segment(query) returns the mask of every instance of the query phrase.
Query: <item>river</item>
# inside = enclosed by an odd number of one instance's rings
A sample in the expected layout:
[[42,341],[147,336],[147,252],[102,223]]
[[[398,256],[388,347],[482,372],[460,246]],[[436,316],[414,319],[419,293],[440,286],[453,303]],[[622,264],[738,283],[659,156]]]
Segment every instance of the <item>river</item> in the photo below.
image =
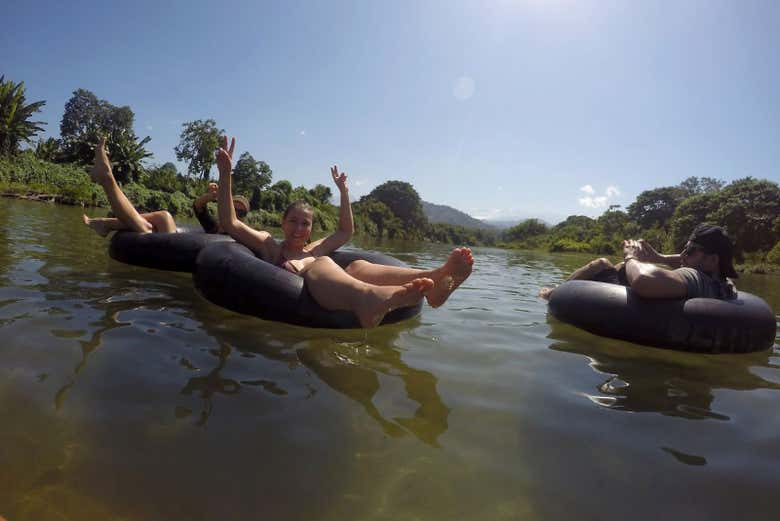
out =
[[[558,282],[589,257],[474,248],[474,275],[439,310],[426,307],[418,319],[370,330],[312,330],[235,314],[209,303],[194,290],[190,275],[137,268],[110,260],[106,241],[80,223],[81,209],[0,198],[0,515],[11,521],[56,520],[528,520],[681,519],[690,520],[777,519],[780,509],[774,496],[780,485],[780,342],[771,351],[746,355],[697,355],[651,348],[595,336],[549,318],[537,288]],[[360,244],[389,253],[418,268],[442,263],[451,247],[424,243]],[[765,298],[776,311],[780,310],[780,276],[744,275],[736,285]]]

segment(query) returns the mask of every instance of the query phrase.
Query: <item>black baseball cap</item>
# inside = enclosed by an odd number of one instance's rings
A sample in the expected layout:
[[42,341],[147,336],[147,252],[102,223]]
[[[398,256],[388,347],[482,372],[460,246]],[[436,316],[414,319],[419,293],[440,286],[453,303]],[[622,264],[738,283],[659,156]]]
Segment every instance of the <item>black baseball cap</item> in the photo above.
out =
[[699,224],[693,231],[688,240],[690,244],[685,247],[697,247],[702,249],[706,253],[719,255],[719,263],[722,274],[730,278],[738,278],[738,275],[733,266],[733,246],[724,228],[715,225],[703,224]]

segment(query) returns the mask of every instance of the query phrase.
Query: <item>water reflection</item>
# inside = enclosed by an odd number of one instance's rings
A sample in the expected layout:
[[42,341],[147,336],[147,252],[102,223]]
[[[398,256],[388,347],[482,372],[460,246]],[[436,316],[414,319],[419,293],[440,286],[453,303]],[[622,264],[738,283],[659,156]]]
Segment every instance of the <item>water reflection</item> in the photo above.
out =
[[10,224],[10,212],[8,205],[0,204],[0,282],[4,287],[6,284],[7,272],[11,263],[10,260],[11,256],[10,251],[11,244],[9,236]]
[[[302,394],[311,399],[318,391],[300,374],[292,384],[276,380],[267,364],[262,368],[268,371],[258,377],[232,379],[219,375],[234,350],[244,356],[259,355],[292,371],[303,367],[331,389],[358,403],[369,417],[373,419],[387,436],[400,437],[410,434],[428,445],[438,447],[438,439],[446,430],[450,410],[443,402],[437,391],[437,379],[432,373],[411,367],[402,360],[402,351],[397,347],[399,339],[410,323],[384,327],[368,333],[356,330],[324,331],[277,324],[265,329],[265,322],[238,316],[234,325],[229,328],[214,320],[212,307],[207,306],[196,305],[192,309],[193,317],[219,345],[219,349],[210,351],[219,361],[206,377],[190,377],[181,393],[188,394],[198,391],[206,403],[198,421],[205,424],[214,409],[210,399],[214,393],[229,395],[240,393],[243,387],[249,385],[281,397],[290,393],[286,386],[295,385],[306,390]],[[389,409],[398,409],[395,414],[383,412],[382,404],[377,403],[385,393],[391,395]],[[256,331],[262,328],[263,334],[258,338]],[[185,410],[178,408],[179,414],[186,414]]]
[[[391,334],[383,337],[377,342],[379,335],[371,336],[371,342],[337,342],[324,338],[314,339],[297,351],[300,361],[333,389],[349,397],[361,405],[364,411],[377,422],[388,436],[399,437],[409,433],[428,445],[438,447],[438,437],[447,430],[447,421],[450,410],[442,401],[436,389],[437,379],[432,373],[410,367],[402,361],[401,352],[394,346],[402,329],[394,328]],[[385,417],[375,403],[382,387],[380,376],[401,380],[407,398],[416,404],[411,415],[389,418]]]
[[[109,274],[69,273],[64,278],[54,279],[56,290],[46,293],[46,300],[56,302],[54,309],[70,322],[68,329],[59,329],[49,331],[53,336],[64,338],[82,337],[88,335],[88,338],[77,340],[80,350],[80,357],[68,381],[57,390],[54,399],[55,409],[60,410],[66,400],[69,391],[76,383],[80,374],[87,365],[90,356],[104,344],[104,336],[113,330],[131,325],[132,319],[124,316],[128,313],[141,313],[157,306],[162,310],[167,306],[176,309],[175,305],[182,302],[177,300],[176,286],[172,284],[113,277]],[[75,293],[81,298],[77,301],[59,299]],[[102,282],[90,282],[90,279],[98,279]]]
[[746,355],[700,355],[645,347],[621,341],[591,335],[548,316],[550,328],[549,338],[559,340],[549,345],[552,350],[581,354],[587,357],[590,368],[605,379],[592,391],[585,393],[592,402],[616,411],[651,412],[689,419],[705,419],[730,420],[729,416],[713,409],[714,389],[746,390],[767,389],[780,389],[780,384],[765,379],[754,373],[755,367],[778,368],[770,359],[771,352],[757,353]]
[[[215,394],[222,394],[229,395],[238,393],[241,385],[235,380],[221,377],[220,372],[224,367],[231,352],[231,347],[222,344],[218,350],[212,350],[211,354],[217,357],[218,361],[217,366],[208,372],[205,376],[193,377],[188,380],[186,386],[181,390],[181,394],[188,395],[198,392],[199,396],[204,400],[204,407],[196,424],[198,426],[204,426],[208,420],[213,410],[213,403],[211,398]],[[177,417],[188,415],[190,411],[185,408],[177,407]]]

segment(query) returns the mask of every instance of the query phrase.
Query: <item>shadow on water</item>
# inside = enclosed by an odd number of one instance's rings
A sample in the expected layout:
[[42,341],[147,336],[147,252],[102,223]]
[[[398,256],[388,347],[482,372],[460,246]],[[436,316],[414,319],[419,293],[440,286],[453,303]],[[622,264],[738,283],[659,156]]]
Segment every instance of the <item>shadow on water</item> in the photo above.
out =
[[[438,447],[438,437],[447,430],[447,421],[450,410],[442,401],[436,389],[437,379],[429,372],[412,368],[403,362],[400,350],[393,345],[401,330],[395,327],[381,336],[372,334],[371,341],[344,341],[336,342],[322,338],[313,340],[297,350],[299,360],[333,389],[347,396],[359,404],[367,414],[379,424],[386,435],[393,437],[401,437],[409,433],[428,445]],[[382,386],[382,377],[402,380],[405,396],[415,404],[413,413],[402,417],[396,416],[391,419],[385,417],[375,403]]]
[[[152,519],[250,519],[258,510],[279,519],[312,519],[326,510],[352,483],[366,440],[406,437],[434,447],[447,429],[449,410],[442,402],[434,375],[404,362],[403,337],[413,322],[367,332],[310,330],[237,315],[210,304],[195,293],[189,276],[128,267],[107,259],[104,240],[85,234],[66,235],[56,222],[38,221],[33,206],[12,239],[0,246],[9,304],[2,307],[3,333],[12,337],[11,347],[0,351],[8,375],[2,382],[9,390],[0,397],[2,419],[14,418],[19,426],[0,436],[16,448],[24,445],[31,429],[36,448],[6,461],[6,468],[24,468],[2,495],[5,515],[24,520],[50,517],[104,519],[107,511]],[[4,406],[16,402],[11,391],[34,399],[24,415]],[[300,491],[307,490],[307,501],[300,502]],[[217,499],[205,504],[199,499],[211,496]],[[51,455],[41,449],[52,445]]]
[[623,341],[593,335],[561,322],[548,315],[550,330],[548,338],[557,340],[548,347],[556,351],[580,354],[586,357],[590,368],[605,379],[590,393],[584,393],[593,403],[616,411],[649,412],[695,420],[700,419],[730,420],[729,416],[713,410],[714,390],[721,389],[746,391],[761,389],[780,390],[780,384],[763,378],[756,373],[757,368],[777,370],[780,366],[772,361],[774,352],[770,351],[743,355],[702,355],[642,346]]
[[[206,356],[176,355],[179,366],[189,375],[179,390],[180,395],[197,398],[201,403],[199,412],[187,405],[176,405],[173,415],[179,420],[195,414],[195,426],[206,426],[214,411],[216,396],[231,397],[251,387],[279,397],[288,395],[289,382],[276,381],[273,375],[278,369],[262,374],[269,368],[267,364],[260,368],[261,374],[248,374],[248,367],[241,368],[242,360],[258,356],[293,373],[298,368],[305,368],[331,389],[351,399],[391,437],[413,436],[431,446],[438,447],[438,439],[447,429],[449,410],[437,392],[437,380],[432,373],[411,367],[403,361],[403,351],[397,346],[399,339],[410,323],[380,328],[371,332],[353,331],[314,330],[263,321],[222,310],[200,298],[188,287],[191,283],[188,277],[125,267],[111,262],[112,269],[102,274],[70,272],[63,278],[59,273],[43,270],[54,290],[47,292],[45,298],[82,315],[68,330],[55,330],[53,334],[77,342],[81,352],[70,377],[57,389],[54,398],[55,409],[60,411],[92,355],[107,342],[103,339],[120,328],[129,327],[137,315],[144,312],[153,315],[163,331],[175,328],[176,315],[191,323],[188,328],[202,330],[210,339],[210,347],[200,349]],[[406,401],[413,405],[390,417],[376,401],[385,391],[394,394],[393,402]],[[65,295],[79,294],[78,311],[62,303]],[[291,385],[306,386],[305,394],[312,395],[318,391],[306,380],[297,377]],[[231,377],[226,369],[232,356],[232,367],[245,376],[239,378]],[[397,397],[402,387],[404,398]]]
[[[214,393],[235,394],[247,386],[258,387],[269,393],[281,396],[288,394],[284,384],[267,375],[253,379],[232,379],[221,377],[220,372],[234,352],[240,356],[261,356],[269,361],[283,364],[292,369],[299,367],[305,368],[331,389],[359,404],[365,413],[376,422],[388,437],[401,437],[410,434],[427,445],[438,446],[438,437],[447,430],[447,420],[450,410],[444,404],[436,389],[437,379],[429,372],[411,367],[402,360],[402,350],[397,346],[400,336],[409,327],[410,322],[384,327],[368,332],[356,330],[316,330],[267,322],[247,317],[233,316],[231,320],[237,327],[220,327],[214,320],[212,305],[208,304],[192,306],[192,316],[219,345],[219,349],[211,351],[218,361],[206,376],[190,378],[181,392],[185,394],[196,392],[207,401]],[[399,387],[393,382],[399,382],[406,400],[414,404],[410,412],[401,416],[388,417],[376,402],[386,386],[397,396]],[[310,383],[298,384],[306,385],[309,398],[319,391]],[[201,421],[205,421],[210,413],[210,403],[201,414]],[[395,396],[394,401],[404,401]],[[255,333],[262,329],[261,336]]]

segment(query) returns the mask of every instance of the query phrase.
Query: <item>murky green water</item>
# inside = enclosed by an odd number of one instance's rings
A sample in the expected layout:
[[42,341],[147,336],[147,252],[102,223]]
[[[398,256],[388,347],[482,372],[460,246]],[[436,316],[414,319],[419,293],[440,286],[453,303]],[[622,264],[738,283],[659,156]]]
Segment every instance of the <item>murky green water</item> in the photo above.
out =
[[[475,249],[475,273],[441,310],[425,309],[420,319],[367,332],[310,330],[237,315],[210,304],[196,293],[189,276],[126,266],[107,258],[106,242],[79,224],[80,209],[0,198],[0,514],[10,520],[254,520],[404,520],[777,519],[780,478],[780,349],[751,355],[703,356],[654,349],[594,336],[547,318],[545,303],[534,296],[539,286],[555,282],[588,258]],[[443,261],[449,248],[437,245],[376,245],[421,268]],[[739,287],[762,296],[780,310],[780,277],[753,276],[740,279]]]

